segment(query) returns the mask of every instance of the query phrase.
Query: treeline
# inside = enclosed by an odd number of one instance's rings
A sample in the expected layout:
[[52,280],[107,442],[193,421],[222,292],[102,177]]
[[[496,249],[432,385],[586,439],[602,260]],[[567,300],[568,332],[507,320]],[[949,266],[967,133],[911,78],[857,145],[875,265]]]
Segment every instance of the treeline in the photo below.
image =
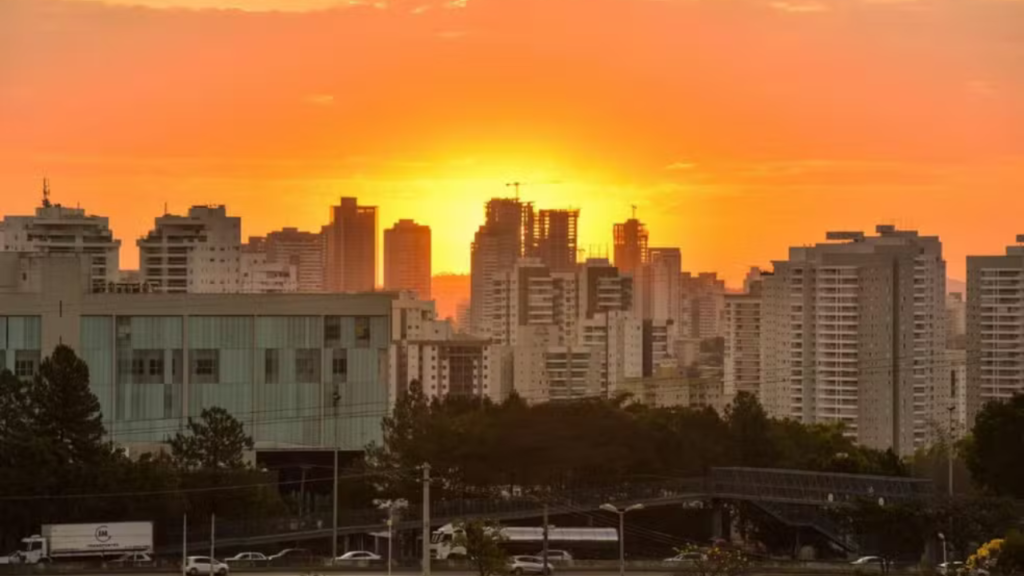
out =
[[[892,451],[882,452],[854,445],[837,425],[804,425],[793,421],[769,418],[753,396],[741,393],[721,416],[711,408],[654,408],[628,403],[628,398],[586,400],[529,405],[514,395],[503,403],[456,397],[428,400],[416,386],[397,402],[394,412],[384,420],[384,443],[368,450],[368,464],[379,471],[413,469],[426,461],[431,464],[438,498],[590,489],[623,483],[703,476],[713,467],[744,466],[887,475],[906,475],[908,470]],[[415,497],[417,483],[414,475],[395,475],[381,487],[391,495]]]
[[221,409],[204,410],[200,419],[189,423],[188,431],[170,438],[170,451],[164,455],[146,455],[134,461],[107,441],[98,400],[90,390],[87,365],[67,346],[60,346],[40,364],[37,375],[27,383],[7,371],[0,372],[0,514],[0,553],[13,552],[22,537],[38,533],[41,523],[155,521],[158,540],[170,540],[167,527],[180,531],[182,514],[188,513],[192,531],[205,532],[211,512],[228,521],[261,520],[282,514],[285,509],[273,476],[256,470],[241,459],[253,441],[245,435],[241,424]]

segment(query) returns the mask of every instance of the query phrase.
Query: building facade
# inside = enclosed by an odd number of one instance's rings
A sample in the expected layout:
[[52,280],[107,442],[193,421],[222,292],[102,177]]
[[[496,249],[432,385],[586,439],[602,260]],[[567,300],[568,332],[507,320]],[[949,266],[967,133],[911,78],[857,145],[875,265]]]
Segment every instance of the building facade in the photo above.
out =
[[23,252],[45,254],[78,254],[88,256],[90,260],[90,274],[96,284],[119,282],[119,260],[121,241],[115,238],[109,227],[108,218],[100,216],[88,215],[84,209],[64,207],[50,202],[48,185],[44,184],[43,203],[32,216],[6,216],[0,223],[0,252]]
[[432,299],[431,231],[428,226],[416,224],[413,220],[400,220],[391,228],[384,231],[384,289],[390,291],[410,291],[423,301]]
[[325,246],[322,234],[302,231],[295,228],[283,228],[282,230],[271,232],[263,239],[268,262],[293,266],[296,270],[297,291],[305,293],[318,293],[324,291],[324,267],[325,263],[324,250]]
[[137,241],[139,252],[139,269],[142,282],[148,284],[158,291],[168,293],[239,293],[241,262],[241,218],[228,216],[224,205],[214,206],[193,206],[186,216],[166,214],[155,219],[155,226],[148,234]]
[[763,278],[762,304],[761,389],[765,408],[774,416],[798,418],[806,423],[842,422],[848,434],[867,446],[908,454],[934,440],[935,424],[944,412],[945,377],[945,264],[939,239],[880,225],[876,237],[857,232],[829,232],[828,242],[809,247],[791,248],[789,260],[775,262],[774,274]]
[[377,208],[372,206],[360,206],[356,198],[341,198],[339,205],[330,208],[330,222],[322,230],[324,245],[324,289],[330,292],[371,292],[376,288],[377,266]]
[[742,294],[726,294],[724,301],[724,356],[723,395],[728,401],[743,391],[759,398],[761,379],[761,287],[759,281],[749,284],[750,291]]
[[342,295],[273,294],[245,295],[138,293],[92,293],[82,281],[83,262],[76,258],[32,260],[0,256],[0,363],[26,378],[59,342],[72,347],[89,366],[91,390],[97,395],[110,439],[119,444],[144,449],[156,445],[186,426],[189,417],[196,417],[204,407],[221,406],[242,421],[258,449],[325,449],[362,450],[369,441],[380,441],[380,424],[390,405],[388,375],[393,296],[384,294]]
[[625,222],[613,225],[614,264],[625,274],[638,275],[642,267],[649,262],[649,235],[645,225],[635,218],[631,218]]
[[576,267],[578,246],[578,230],[579,210],[539,210],[537,220],[536,243],[537,241],[536,255],[544,264],[554,272],[574,272]]
[[491,336],[488,318],[492,313],[494,279],[511,269],[520,258],[532,255],[534,249],[535,217],[532,204],[506,198],[489,200],[485,209],[485,222],[475,234],[471,249],[470,333],[487,339]]
[[969,256],[967,260],[967,339],[967,420],[972,423],[977,414],[987,402],[1004,401],[1024,391],[1024,312],[1024,234],[1016,238],[1020,244],[1008,247],[1004,256]]

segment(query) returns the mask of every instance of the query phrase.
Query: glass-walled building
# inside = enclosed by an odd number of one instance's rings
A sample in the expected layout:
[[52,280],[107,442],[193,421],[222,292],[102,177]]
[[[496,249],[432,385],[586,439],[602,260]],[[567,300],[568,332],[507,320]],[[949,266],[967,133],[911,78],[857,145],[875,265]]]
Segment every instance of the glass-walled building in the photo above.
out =
[[91,388],[100,400],[104,424],[112,440],[123,445],[145,447],[165,440],[208,407],[223,407],[245,424],[247,432],[253,435],[257,450],[337,448],[348,451],[362,450],[368,443],[381,440],[381,422],[389,408],[388,381],[392,294],[94,294],[77,288],[78,268],[52,261],[43,272],[30,270],[20,279],[6,273],[0,260],[0,366],[28,378],[58,343],[70,345],[89,365]]

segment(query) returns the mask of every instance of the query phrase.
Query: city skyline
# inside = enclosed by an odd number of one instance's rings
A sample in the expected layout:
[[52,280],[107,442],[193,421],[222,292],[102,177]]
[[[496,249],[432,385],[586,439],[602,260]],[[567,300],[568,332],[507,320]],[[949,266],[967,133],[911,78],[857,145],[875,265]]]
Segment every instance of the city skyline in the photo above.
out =
[[[787,248],[830,229],[868,229],[880,222],[943,236],[952,276],[963,280],[965,255],[994,252],[1020,231],[1024,111],[1019,37],[1013,25],[1024,13],[1022,2],[916,0],[912,2],[741,0],[723,8],[711,2],[616,0],[543,2],[388,2],[318,11],[338,3],[145,0],[111,2],[10,0],[0,5],[0,34],[7,57],[0,61],[0,213],[25,213],[36,204],[39,178],[51,176],[56,200],[108,216],[125,245],[125,262],[133,262],[134,242],[166,204],[178,214],[194,204],[222,203],[245,219],[244,237],[287,226],[316,231],[336,198],[351,195],[380,208],[380,224],[412,217],[433,228],[436,271],[468,272],[467,245],[483,218],[484,201],[509,192],[506,182],[523,181],[522,197],[548,208],[581,208],[580,245],[609,246],[611,225],[627,218],[634,203],[651,232],[651,246],[680,246],[687,270],[716,270],[736,286],[749,266],[784,256]],[[233,7],[248,11],[181,10],[174,7]]]

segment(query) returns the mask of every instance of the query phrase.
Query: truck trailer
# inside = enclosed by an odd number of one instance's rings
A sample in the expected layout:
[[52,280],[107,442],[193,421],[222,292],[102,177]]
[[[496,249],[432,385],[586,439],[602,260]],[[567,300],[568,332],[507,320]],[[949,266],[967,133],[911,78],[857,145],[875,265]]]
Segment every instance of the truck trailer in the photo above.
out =
[[151,553],[153,549],[153,524],[149,522],[118,522],[110,523],[54,524],[43,525],[40,533],[21,539],[22,548],[6,557],[0,557],[0,563],[40,564],[64,560],[115,559],[130,553]]

